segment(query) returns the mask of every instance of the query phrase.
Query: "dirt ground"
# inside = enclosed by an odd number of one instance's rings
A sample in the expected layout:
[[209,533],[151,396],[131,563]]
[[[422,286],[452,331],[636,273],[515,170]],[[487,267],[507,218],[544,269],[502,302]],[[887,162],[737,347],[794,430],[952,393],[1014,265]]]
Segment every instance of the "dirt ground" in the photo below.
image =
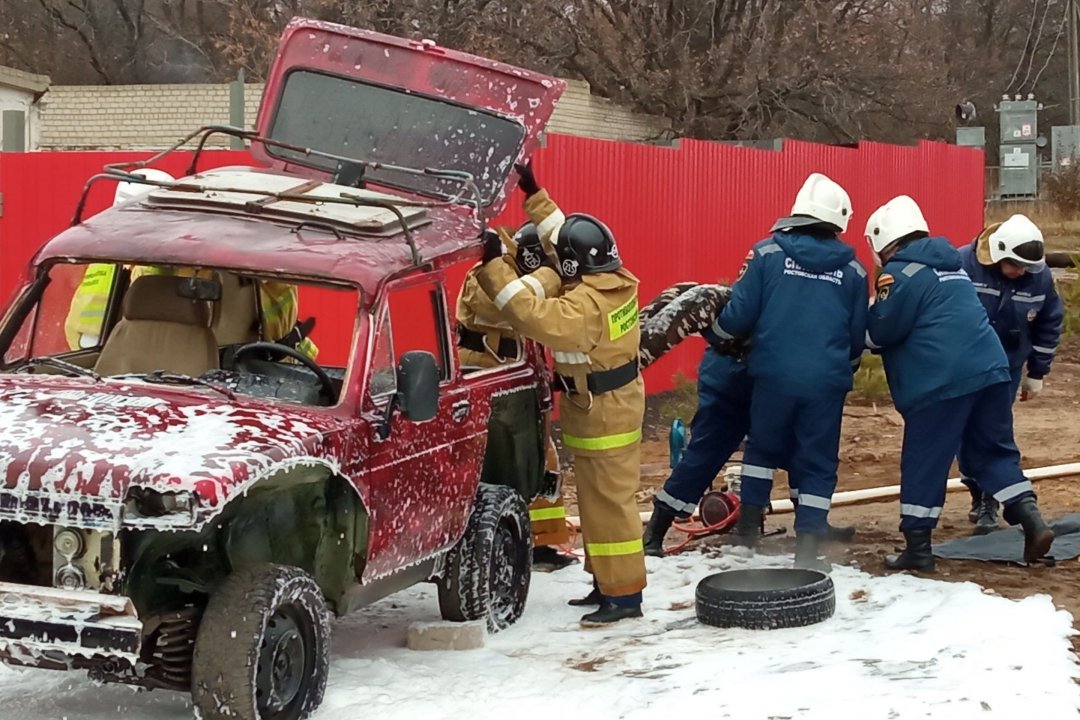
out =
[[[1036,399],[1015,405],[1016,434],[1025,469],[1080,461],[1080,363],[1080,335],[1064,346],[1052,373],[1046,380],[1044,392]],[[874,407],[848,406],[844,418],[838,491],[898,484],[902,421],[891,405]],[[951,581],[974,581],[1007,597],[1019,598],[1038,593],[1049,593],[1056,604],[1072,613],[1080,630],[1080,561],[1064,561],[1053,567],[1023,567],[972,561],[937,560],[937,577]],[[831,545],[827,552],[833,563],[855,564],[870,573],[883,573],[882,559],[901,545],[898,499],[870,504],[834,508],[829,517],[834,524],[856,524],[859,533],[851,545]],[[655,424],[647,428],[642,457],[642,489],[638,496],[641,510],[651,510],[651,498],[669,473],[666,429]],[[1050,521],[1080,510],[1080,476],[1065,479],[1036,481],[1035,487],[1044,516]],[[967,536],[972,530],[967,518],[970,501],[966,491],[950,493],[934,540]],[[766,528],[787,527],[786,534],[763,539],[762,552],[792,552],[794,540],[790,514],[771,516]],[[567,473],[568,514],[578,515],[571,473]],[[780,473],[774,487],[774,499],[786,498],[788,488]],[[675,531],[668,537],[672,542],[683,538]],[[695,545],[723,540],[715,538],[698,541]],[[651,398],[650,403],[663,402],[663,398]],[[1073,645],[1080,651],[1080,638]]]

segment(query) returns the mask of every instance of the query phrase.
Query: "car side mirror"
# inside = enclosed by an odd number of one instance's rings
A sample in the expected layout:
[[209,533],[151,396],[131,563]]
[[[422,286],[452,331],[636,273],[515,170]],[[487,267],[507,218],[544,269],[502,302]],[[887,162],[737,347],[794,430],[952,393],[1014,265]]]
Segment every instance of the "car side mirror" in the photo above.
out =
[[410,351],[403,354],[397,368],[398,404],[405,416],[412,422],[425,422],[435,417],[438,407],[440,372],[433,353],[423,351]]

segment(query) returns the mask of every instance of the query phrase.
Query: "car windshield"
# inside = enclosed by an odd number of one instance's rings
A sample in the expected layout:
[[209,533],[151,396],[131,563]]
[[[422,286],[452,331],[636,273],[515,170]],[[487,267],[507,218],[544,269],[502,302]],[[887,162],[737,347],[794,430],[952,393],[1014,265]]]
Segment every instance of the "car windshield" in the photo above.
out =
[[[430,168],[468,173],[473,177],[486,204],[497,196],[524,140],[525,126],[502,117],[412,93],[307,70],[297,70],[288,74],[269,133],[271,139],[372,163],[384,163],[419,169]],[[447,198],[461,193],[461,182],[385,168],[368,168],[364,179],[434,197]],[[338,164],[333,160],[268,146],[267,151],[279,157],[334,173]]]
[[[96,379],[112,377],[147,378],[198,389],[206,388],[317,405],[336,405],[350,353],[359,298],[359,291],[298,283],[221,269],[136,266],[107,263],[72,264],[59,262],[48,269],[40,297],[23,318],[13,317],[1,335],[12,338],[3,352],[4,367],[9,371],[83,376]],[[242,348],[260,342],[264,347]]]

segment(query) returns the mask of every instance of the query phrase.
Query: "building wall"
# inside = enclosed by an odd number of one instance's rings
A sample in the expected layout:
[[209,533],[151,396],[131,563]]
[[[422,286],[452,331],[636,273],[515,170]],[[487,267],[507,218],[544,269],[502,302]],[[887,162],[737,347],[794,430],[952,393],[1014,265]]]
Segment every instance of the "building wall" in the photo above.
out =
[[[40,122],[38,109],[34,102],[34,95],[30,92],[0,85],[0,112],[12,110],[18,110],[24,114],[25,122],[25,127],[24,131],[28,150],[37,149],[40,139]],[[0,137],[2,137],[2,127],[0,127]],[[0,114],[0,123],[2,123],[2,114]]]
[[[229,123],[229,86],[225,84],[186,85],[72,86],[53,86],[43,101],[41,149],[157,149],[169,146],[202,125]],[[567,90],[557,107],[549,127],[549,132],[611,140],[646,141],[657,139],[668,125],[665,120],[630,112],[604,99],[591,96],[587,82],[569,81]],[[263,84],[248,84],[245,88],[245,121],[250,129],[255,119],[263,88]],[[211,144],[219,147],[227,145],[228,139],[220,136]]]

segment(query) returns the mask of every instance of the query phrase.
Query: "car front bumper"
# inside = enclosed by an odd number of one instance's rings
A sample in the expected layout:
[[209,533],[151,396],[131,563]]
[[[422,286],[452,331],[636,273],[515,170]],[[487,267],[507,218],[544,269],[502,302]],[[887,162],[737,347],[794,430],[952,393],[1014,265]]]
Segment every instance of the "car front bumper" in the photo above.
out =
[[82,667],[108,660],[136,664],[142,641],[142,625],[130,600],[124,597],[87,591],[74,591],[0,582],[0,660],[10,664],[57,669]]

